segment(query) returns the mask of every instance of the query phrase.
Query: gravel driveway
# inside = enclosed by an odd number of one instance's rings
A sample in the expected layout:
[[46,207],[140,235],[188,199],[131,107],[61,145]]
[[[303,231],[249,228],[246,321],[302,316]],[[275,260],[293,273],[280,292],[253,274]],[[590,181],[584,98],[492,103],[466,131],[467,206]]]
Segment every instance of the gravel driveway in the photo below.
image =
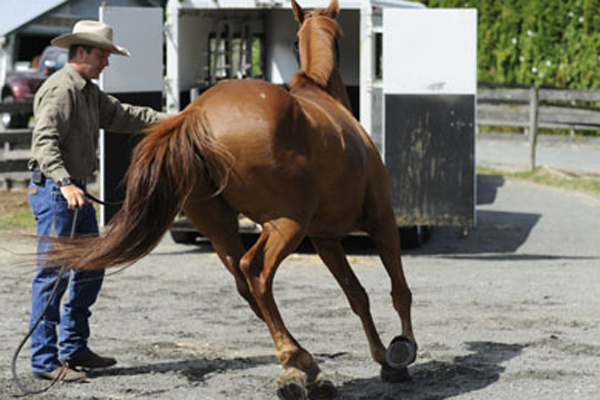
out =
[[[428,245],[404,254],[405,269],[414,294],[413,324],[420,343],[419,358],[411,370],[415,381],[397,385],[380,383],[378,366],[370,360],[365,335],[337,285],[315,255],[308,252],[296,253],[284,262],[276,278],[275,292],[285,321],[301,343],[315,354],[322,367],[339,386],[339,399],[600,399],[600,245],[600,197],[561,190],[520,181],[485,176],[478,179],[478,225],[464,238],[458,229],[436,228]],[[275,359],[267,330],[235,292],[234,283],[209,246],[179,246],[166,236],[156,250],[129,270],[108,278],[94,311],[91,347],[101,353],[118,357],[118,366],[96,374],[85,384],[60,384],[38,399],[275,399],[275,379],[281,370]],[[0,400],[17,393],[10,380],[9,359],[27,327],[31,265],[15,267],[25,261],[23,254],[33,252],[32,242],[6,232],[0,235],[0,310]],[[349,241],[351,263],[368,291],[375,320],[385,342],[398,333],[399,325],[389,299],[389,284],[381,264],[366,240]],[[26,353],[19,360],[19,372],[29,381]]]

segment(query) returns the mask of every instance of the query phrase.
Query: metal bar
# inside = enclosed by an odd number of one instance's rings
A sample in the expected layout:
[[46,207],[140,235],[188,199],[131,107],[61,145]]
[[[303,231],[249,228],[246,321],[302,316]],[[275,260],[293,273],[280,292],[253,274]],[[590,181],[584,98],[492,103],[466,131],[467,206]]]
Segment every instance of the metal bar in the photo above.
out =
[[33,113],[33,103],[28,102],[26,103],[20,103],[0,103],[0,113]]

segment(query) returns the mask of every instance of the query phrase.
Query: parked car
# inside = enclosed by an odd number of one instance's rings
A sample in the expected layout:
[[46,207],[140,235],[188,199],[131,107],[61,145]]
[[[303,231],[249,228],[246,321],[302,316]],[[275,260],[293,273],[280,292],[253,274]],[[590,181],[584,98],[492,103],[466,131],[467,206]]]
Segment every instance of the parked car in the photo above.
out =
[[[33,102],[34,95],[41,85],[50,75],[64,66],[68,59],[68,50],[52,46],[48,46],[41,55],[37,68],[33,70],[23,71],[15,71],[7,73],[4,85],[1,94],[1,103],[29,103]],[[31,113],[4,113],[0,114],[0,123],[4,129],[13,128],[24,128],[28,126]]]

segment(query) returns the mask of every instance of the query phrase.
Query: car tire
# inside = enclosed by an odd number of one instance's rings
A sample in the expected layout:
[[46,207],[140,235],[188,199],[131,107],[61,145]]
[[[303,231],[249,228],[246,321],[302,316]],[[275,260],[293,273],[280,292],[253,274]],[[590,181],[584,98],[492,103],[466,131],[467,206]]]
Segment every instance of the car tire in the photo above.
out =
[[400,238],[402,248],[407,249],[417,248],[429,240],[430,232],[430,228],[427,226],[421,226],[417,226],[403,227],[399,228]]
[[[0,124],[3,129],[9,129],[26,128],[28,125],[29,115],[21,113],[0,113]],[[7,95],[2,98],[2,103],[13,103],[14,99],[12,95]]]

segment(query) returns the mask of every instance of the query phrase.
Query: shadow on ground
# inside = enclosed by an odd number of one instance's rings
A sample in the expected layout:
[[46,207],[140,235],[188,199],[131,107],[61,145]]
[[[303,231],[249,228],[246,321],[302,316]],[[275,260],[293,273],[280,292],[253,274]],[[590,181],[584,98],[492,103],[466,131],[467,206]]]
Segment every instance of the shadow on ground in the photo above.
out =
[[[377,399],[384,400],[399,399],[444,399],[480,390],[496,382],[505,369],[503,363],[520,355],[525,345],[488,342],[469,342],[465,344],[469,354],[455,357],[451,362],[431,361],[416,365],[410,368],[413,379],[410,383],[395,384],[383,383],[378,376],[367,379],[359,379],[347,381],[340,386],[338,398],[346,400],[361,399]],[[259,357],[224,359],[198,359],[151,364],[134,367],[114,368],[98,372],[90,373],[90,377],[147,375],[173,373],[183,376],[192,384],[210,379],[211,374],[226,371],[248,369],[267,364],[276,364],[277,360],[272,356],[259,356]]]
[[256,357],[227,359],[218,358],[214,359],[198,359],[158,363],[132,367],[113,368],[104,370],[95,371],[88,373],[91,378],[105,376],[131,376],[153,374],[176,373],[186,377],[189,382],[200,382],[204,381],[207,375],[214,372],[228,370],[226,371],[249,369],[268,364],[277,364],[277,359],[273,356],[260,356]]
[[488,342],[468,342],[467,349],[473,353],[467,355],[456,357],[450,362],[433,361],[409,367],[414,381],[409,383],[395,384],[382,383],[379,377],[354,380],[346,382],[339,388],[339,397],[345,400],[362,399],[378,399],[382,400],[403,399],[445,399],[480,390],[497,381],[506,368],[501,365],[507,361],[520,355],[525,345]]

